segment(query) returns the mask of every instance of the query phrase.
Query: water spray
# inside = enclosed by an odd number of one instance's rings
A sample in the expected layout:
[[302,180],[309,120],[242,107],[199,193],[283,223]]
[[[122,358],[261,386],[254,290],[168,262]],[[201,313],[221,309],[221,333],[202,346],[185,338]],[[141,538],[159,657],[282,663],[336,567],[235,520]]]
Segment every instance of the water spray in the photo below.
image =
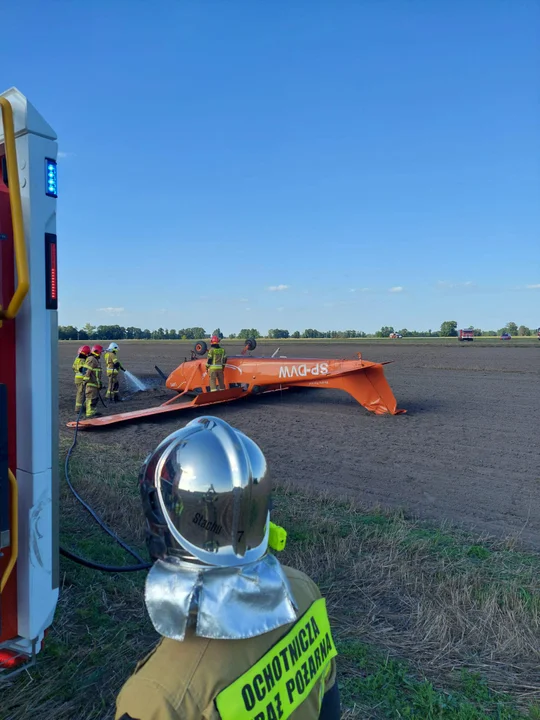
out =
[[144,382],[132,373],[126,370],[124,374],[127,382],[131,385],[135,387],[137,391],[146,391],[147,387]]

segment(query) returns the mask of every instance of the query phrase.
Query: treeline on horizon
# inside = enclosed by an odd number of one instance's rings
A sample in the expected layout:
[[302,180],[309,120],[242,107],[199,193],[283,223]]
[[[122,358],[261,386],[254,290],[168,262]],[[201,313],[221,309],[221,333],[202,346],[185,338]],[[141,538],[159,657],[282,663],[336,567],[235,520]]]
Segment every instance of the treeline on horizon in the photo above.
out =
[[[136,327],[125,327],[118,325],[103,325],[95,326],[88,323],[80,328],[73,326],[59,326],[59,340],[196,340],[209,338],[214,333],[222,339],[225,337],[219,328],[210,333],[201,327],[182,328],[177,330],[160,328],[156,330],[143,329]],[[343,339],[366,338],[385,338],[396,332],[403,337],[458,337],[458,321],[444,321],[439,330],[431,330],[419,331],[406,329],[396,330],[391,326],[384,326],[374,333],[368,333],[358,330],[334,330],[322,331],[310,328],[301,332],[297,330],[292,333],[285,329],[270,329],[266,335],[253,328],[244,328],[238,333],[228,334],[227,339],[267,338],[272,339]],[[513,321],[498,330],[484,330],[470,326],[464,329],[473,330],[475,337],[492,337],[507,333],[513,336],[530,336],[537,332],[523,325],[518,326]]]

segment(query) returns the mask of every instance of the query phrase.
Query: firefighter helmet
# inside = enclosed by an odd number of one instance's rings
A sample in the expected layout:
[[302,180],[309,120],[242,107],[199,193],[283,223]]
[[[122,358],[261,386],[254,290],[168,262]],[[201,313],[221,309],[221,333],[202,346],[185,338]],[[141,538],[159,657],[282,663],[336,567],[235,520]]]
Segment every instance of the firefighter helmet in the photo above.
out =
[[111,351],[116,352],[119,348],[118,344],[117,344],[113,342],[111,343],[110,343],[107,349],[107,351]]
[[143,463],[139,480],[143,506],[147,522],[147,546],[153,559],[175,556],[193,563],[224,567],[241,566],[259,560],[267,553],[270,526],[269,516],[271,484],[264,455],[258,446],[248,437],[219,418],[206,416],[194,420],[162,441]]
[[93,353],[100,355],[103,353],[103,348],[101,345],[97,344],[92,346],[91,351]]
[[215,334],[211,336],[211,344],[218,344],[220,343],[220,339],[217,334],[216,336]]
[[91,352],[91,350],[89,346],[88,345],[84,345],[78,348],[78,354],[82,354],[89,355]]

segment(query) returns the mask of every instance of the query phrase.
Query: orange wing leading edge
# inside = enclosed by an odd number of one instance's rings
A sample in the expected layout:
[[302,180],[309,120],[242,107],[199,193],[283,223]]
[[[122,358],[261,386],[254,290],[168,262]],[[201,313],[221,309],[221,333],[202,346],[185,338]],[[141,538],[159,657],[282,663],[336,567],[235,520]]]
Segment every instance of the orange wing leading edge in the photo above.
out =
[[[98,427],[141,418],[159,415],[191,407],[229,402],[254,394],[273,392],[294,387],[343,390],[369,411],[379,415],[386,414],[397,415],[407,411],[400,409],[384,374],[383,364],[364,361],[359,353],[356,359],[327,360],[310,358],[256,357],[245,353],[256,348],[255,340],[249,340],[241,356],[228,357],[224,372],[225,391],[210,392],[206,362],[201,356],[206,353],[206,344],[202,342],[197,343],[190,359],[180,364],[166,379],[166,387],[179,394],[157,407],[79,421],[79,427]],[[75,427],[76,423],[71,421],[67,426]]]

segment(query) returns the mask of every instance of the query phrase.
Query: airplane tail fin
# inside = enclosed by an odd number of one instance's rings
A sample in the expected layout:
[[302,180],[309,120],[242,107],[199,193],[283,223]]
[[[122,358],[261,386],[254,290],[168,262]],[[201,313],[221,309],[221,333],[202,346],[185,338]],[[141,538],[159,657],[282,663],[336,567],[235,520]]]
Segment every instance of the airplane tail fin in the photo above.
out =
[[382,365],[374,364],[357,372],[329,379],[327,387],[331,387],[343,390],[352,396],[359,403],[368,410],[378,415],[387,414],[395,415],[405,413],[406,410],[398,409],[396,399],[385,377]]

